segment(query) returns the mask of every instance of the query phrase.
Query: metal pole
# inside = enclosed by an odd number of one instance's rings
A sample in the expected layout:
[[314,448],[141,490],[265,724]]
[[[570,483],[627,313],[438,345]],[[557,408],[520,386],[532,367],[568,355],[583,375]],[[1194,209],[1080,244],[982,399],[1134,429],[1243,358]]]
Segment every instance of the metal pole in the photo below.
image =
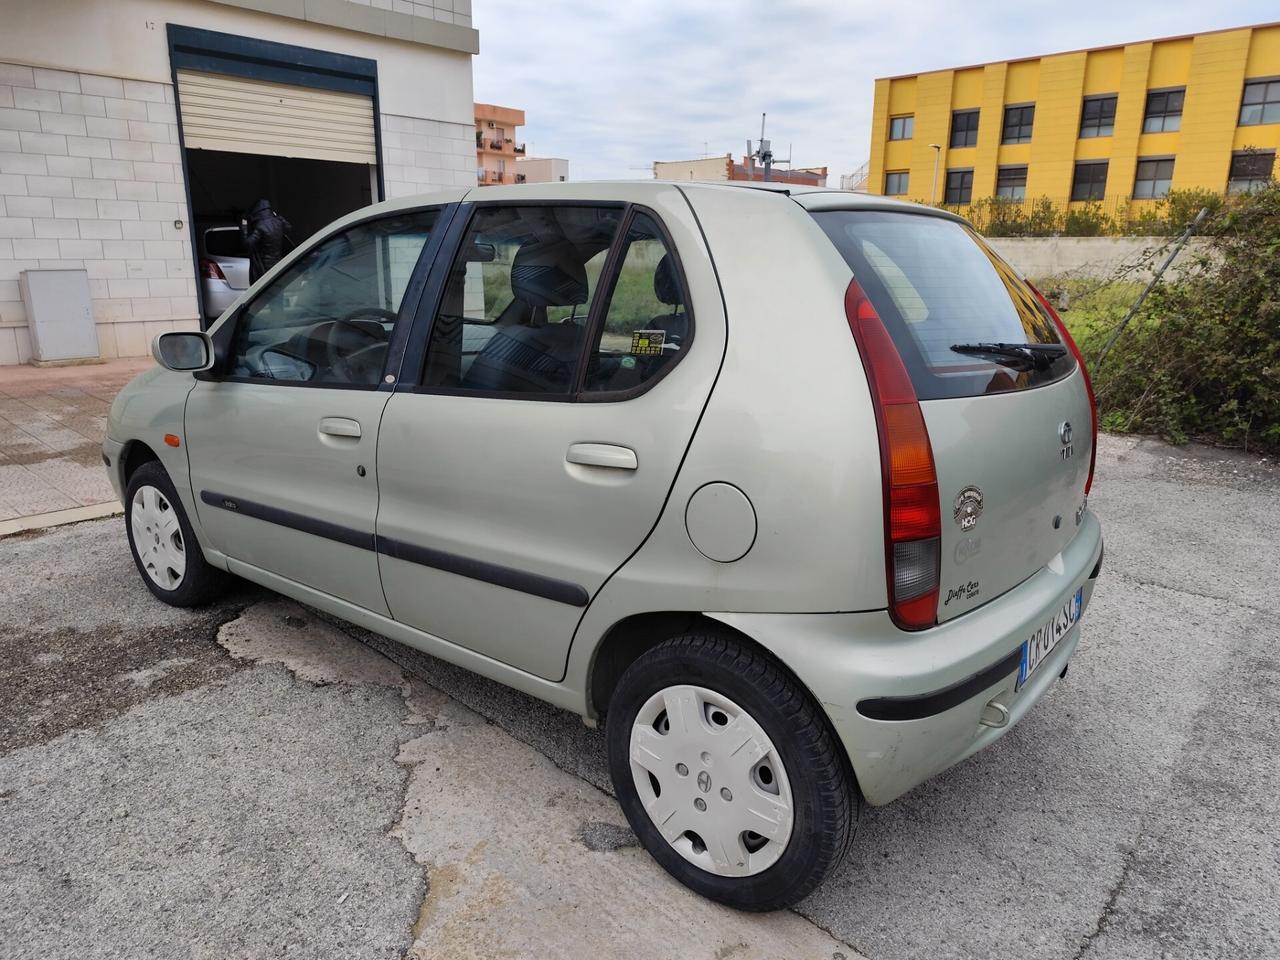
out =
[[1095,362],[1095,369],[1099,368],[1125,328],[1146,298],[1190,238],[1208,215],[1208,207],[1201,209],[1193,221],[1188,226],[1142,292],[1107,341]]
[[937,188],[940,158],[941,144],[929,144],[935,151],[935,160],[933,174],[930,203],[933,204],[937,202]]

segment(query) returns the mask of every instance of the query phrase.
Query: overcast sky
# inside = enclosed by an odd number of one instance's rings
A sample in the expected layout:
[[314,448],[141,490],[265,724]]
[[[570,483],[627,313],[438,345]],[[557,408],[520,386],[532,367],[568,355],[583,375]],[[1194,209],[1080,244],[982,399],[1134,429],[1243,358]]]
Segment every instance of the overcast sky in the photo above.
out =
[[747,138],[758,138],[761,111],[768,112],[768,133],[776,155],[784,158],[790,146],[796,166],[829,166],[832,185],[867,160],[874,78],[1271,21],[1280,14],[1276,3],[1251,0],[1069,0],[1050,3],[983,0],[822,0],[753,0],[665,2],[650,0],[472,0],[482,50],[474,63],[475,99],[525,109],[527,123],[522,135],[533,155],[566,157],[574,180],[650,177],[651,162],[744,152]]

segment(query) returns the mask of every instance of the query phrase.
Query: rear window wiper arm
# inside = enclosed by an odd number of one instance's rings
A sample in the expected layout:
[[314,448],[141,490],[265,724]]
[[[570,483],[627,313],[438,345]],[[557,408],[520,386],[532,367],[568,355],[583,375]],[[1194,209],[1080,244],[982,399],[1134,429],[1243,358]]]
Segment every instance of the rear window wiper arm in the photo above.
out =
[[950,349],[961,354],[991,357],[997,360],[1011,359],[1029,363],[1037,370],[1047,369],[1058,359],[1068,352],[1064,344],[1046,344],[982,342],[970,344],[953,344]]

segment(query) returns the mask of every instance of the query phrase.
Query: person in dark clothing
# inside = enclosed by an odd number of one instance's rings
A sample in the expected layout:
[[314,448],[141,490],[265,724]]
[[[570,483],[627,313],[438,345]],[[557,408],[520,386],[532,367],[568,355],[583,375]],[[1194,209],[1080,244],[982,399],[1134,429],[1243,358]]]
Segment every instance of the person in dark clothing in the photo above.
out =
[[246,218],[241,220],[241,234],[250,259],[250,283],[255,282],[275,265],[283,257],[286,235],[291,229],[289,222],[274,211],[267,199],[259,199]]

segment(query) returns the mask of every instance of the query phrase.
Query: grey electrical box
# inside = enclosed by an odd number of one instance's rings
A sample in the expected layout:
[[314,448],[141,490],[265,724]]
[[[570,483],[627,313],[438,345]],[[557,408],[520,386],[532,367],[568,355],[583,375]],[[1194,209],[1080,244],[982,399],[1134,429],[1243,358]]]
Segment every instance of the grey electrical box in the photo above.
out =
[[87,274],[83,269],[24,270],[20,275],[20,288],[27,315],[34,359],[38,361],[50,361],[98,358],[99,350],[95,324],[92,314]]

